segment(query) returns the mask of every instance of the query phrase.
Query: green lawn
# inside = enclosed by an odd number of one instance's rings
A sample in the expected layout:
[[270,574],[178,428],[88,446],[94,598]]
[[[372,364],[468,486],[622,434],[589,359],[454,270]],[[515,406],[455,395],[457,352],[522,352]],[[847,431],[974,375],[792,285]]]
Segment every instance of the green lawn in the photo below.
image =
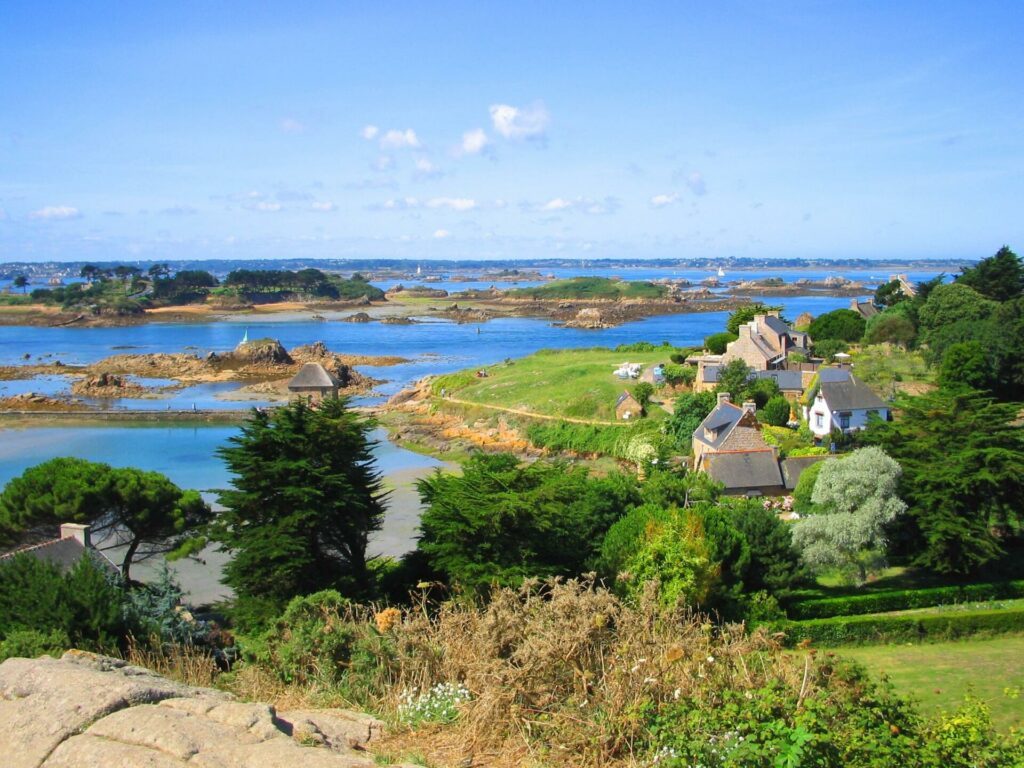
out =
[[[476,378],[474,371],[456,373],[440,377],[434,385],[435,393],[444,388],[449,396],[477,404],[503,407],[551,416],[613,422],[615,401],[624,390],[632,391],[638,381],[620,380],[612,374],[623,362],[642,363],[645,369],[658,363],[668,362],[672,349],[667,347],[647,352],[619,352],[608,349],[543,350],[533,355],[488,367],[486,378]],[[649,419],[664,419],[669,414],[653,404],[649,409]]]
[[874,646],[836,649],[837,654],[855,659],[874,672],[887,675],[900,693],[917,698],[925,712],[954,709],[968,691],[986,701],[991,708],[994,725],[1003,730],[1013,727],[1024,727],[1024,698],[1011,698],[1014,692],[1024,693],[1024,636],[1007,636],[998,638],[922,644]]

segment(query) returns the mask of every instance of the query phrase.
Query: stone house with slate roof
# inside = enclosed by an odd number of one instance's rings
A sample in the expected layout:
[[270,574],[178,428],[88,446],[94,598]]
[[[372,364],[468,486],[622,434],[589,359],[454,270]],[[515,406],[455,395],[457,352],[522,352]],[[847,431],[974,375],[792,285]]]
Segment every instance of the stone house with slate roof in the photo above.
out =
[[298,395],[304,395],[313,402],[318,402],[326,398],[337,398],[340,385],[340,381],[324,368],[320,363],[310,362],[304,364],[297,374],[288,382],[288,391]]
[[848,369],[832,368],[823,368],[818,370],[818,384],[813,396],[804,407],[804,416],[813,434],[822,439],[836,429],[848,433],[866,428],[870,415],[875,414],[888,421],[890,415],[890,406],[862,382],[854,377]]
[[721,363],[725,364],[735,359],[742,359],[752,368],[757,371],[784,368],[789,354],[797,351],[805,356],[810,354],[810,340],[807,334],[791,328],[778,317],[778,313],[757,314],[751,321],[738,327],[738,340],[730,342],[721,358]]
[[[813,371],[788,370],[784,369],[775,369],[771,370],[751,370],[750,379],[771,379],[778,385],[780,393],[792,401],[796,401],[803,392],[806,385],[813,376]],[[698,392],[713,390],[718,384],[721,369],[720,365],[709,364],[698,358],[698,367],[697,376],[694,383],[694,390]]]
[[89,525],[66,523],[61,525],[59,538],[45,541],[0,555],[0,561],[24,554],[55,566],[63,573],[69,572],[84,556],[92,556],[95,561],[115,574],[121,573],[116,565],[94,546],[91,540]]
[[641,405],[631,393],[624,391],[618,398],[615,404],[615,409],[616,419],[621,420],[628,420],[638,418],[643,415],[643,409]]
[[694,470],[705,472],[724,485],[727,494],[782,494],[785,488],[779,464],[777,448],[767,445],[761,433],[761,426],[756,417],[756,406],[752,401],[739,406],[732,404],[729,393],[719,393],[717,405],[693,433]]

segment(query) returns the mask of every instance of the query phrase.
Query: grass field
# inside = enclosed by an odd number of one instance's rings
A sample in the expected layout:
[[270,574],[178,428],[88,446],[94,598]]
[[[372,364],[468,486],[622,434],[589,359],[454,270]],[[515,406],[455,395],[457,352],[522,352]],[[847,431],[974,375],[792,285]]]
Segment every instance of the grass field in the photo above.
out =
[[[435,392],[445,389],[449,397],[487,406],[495,406],[550,416],[607,422],[614,421],[615,401],[623,391],[632,391],[638,381],[620,380],[612,372],[624,362],[641,363],[645,370],[656,363],[669,362],[670,348],[660,348],[652,352],[619,352],[608,349],[543,350],[531,356],[488,367],[486,378],[476,378],[475,372],[461,372],[440,377],[434,385]],[[648,418],[660,420],[668,414],[657,405],[651,405]]]
[[968,692],[986,701],[991,708],[994,726],[1004,730],[1013,727],[1024,727],[1024,697],[1012,698],[1016,694],[1024,693],[1024,636],[1008,636],[998,638],[923,644],[874,646],[836,649],[837,654],[855,659],[875,673],[887,675],[900,693],[916,698],[926,713],[954,709]]

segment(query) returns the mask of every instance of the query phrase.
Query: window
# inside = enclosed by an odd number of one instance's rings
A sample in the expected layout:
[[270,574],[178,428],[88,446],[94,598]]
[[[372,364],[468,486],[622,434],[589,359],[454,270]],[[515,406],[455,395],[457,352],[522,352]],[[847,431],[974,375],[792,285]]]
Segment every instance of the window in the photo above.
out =
[[846,430],[850,428],[850,422],[851,414],[848,412],[844,413],[840,413],[838,418],[840,429]]
[[821,430],[824,426],[824,418],[823,414],[817,412],[813,415],[815,415],[815,427]]

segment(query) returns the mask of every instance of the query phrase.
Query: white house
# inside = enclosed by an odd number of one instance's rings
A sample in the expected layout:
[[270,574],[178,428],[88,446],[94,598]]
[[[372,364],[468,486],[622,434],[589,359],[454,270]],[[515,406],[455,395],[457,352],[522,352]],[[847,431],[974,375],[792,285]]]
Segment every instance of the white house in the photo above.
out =
[[871,415],[876,414],[883,419],[889,419],[889,406],[862,382],[857,379],[846,369],[824,368],[818,370],[819,385],[812,402],[804,407],[804,415],[813,434],[823,438],[836,429],[847,433],[865,428]]

